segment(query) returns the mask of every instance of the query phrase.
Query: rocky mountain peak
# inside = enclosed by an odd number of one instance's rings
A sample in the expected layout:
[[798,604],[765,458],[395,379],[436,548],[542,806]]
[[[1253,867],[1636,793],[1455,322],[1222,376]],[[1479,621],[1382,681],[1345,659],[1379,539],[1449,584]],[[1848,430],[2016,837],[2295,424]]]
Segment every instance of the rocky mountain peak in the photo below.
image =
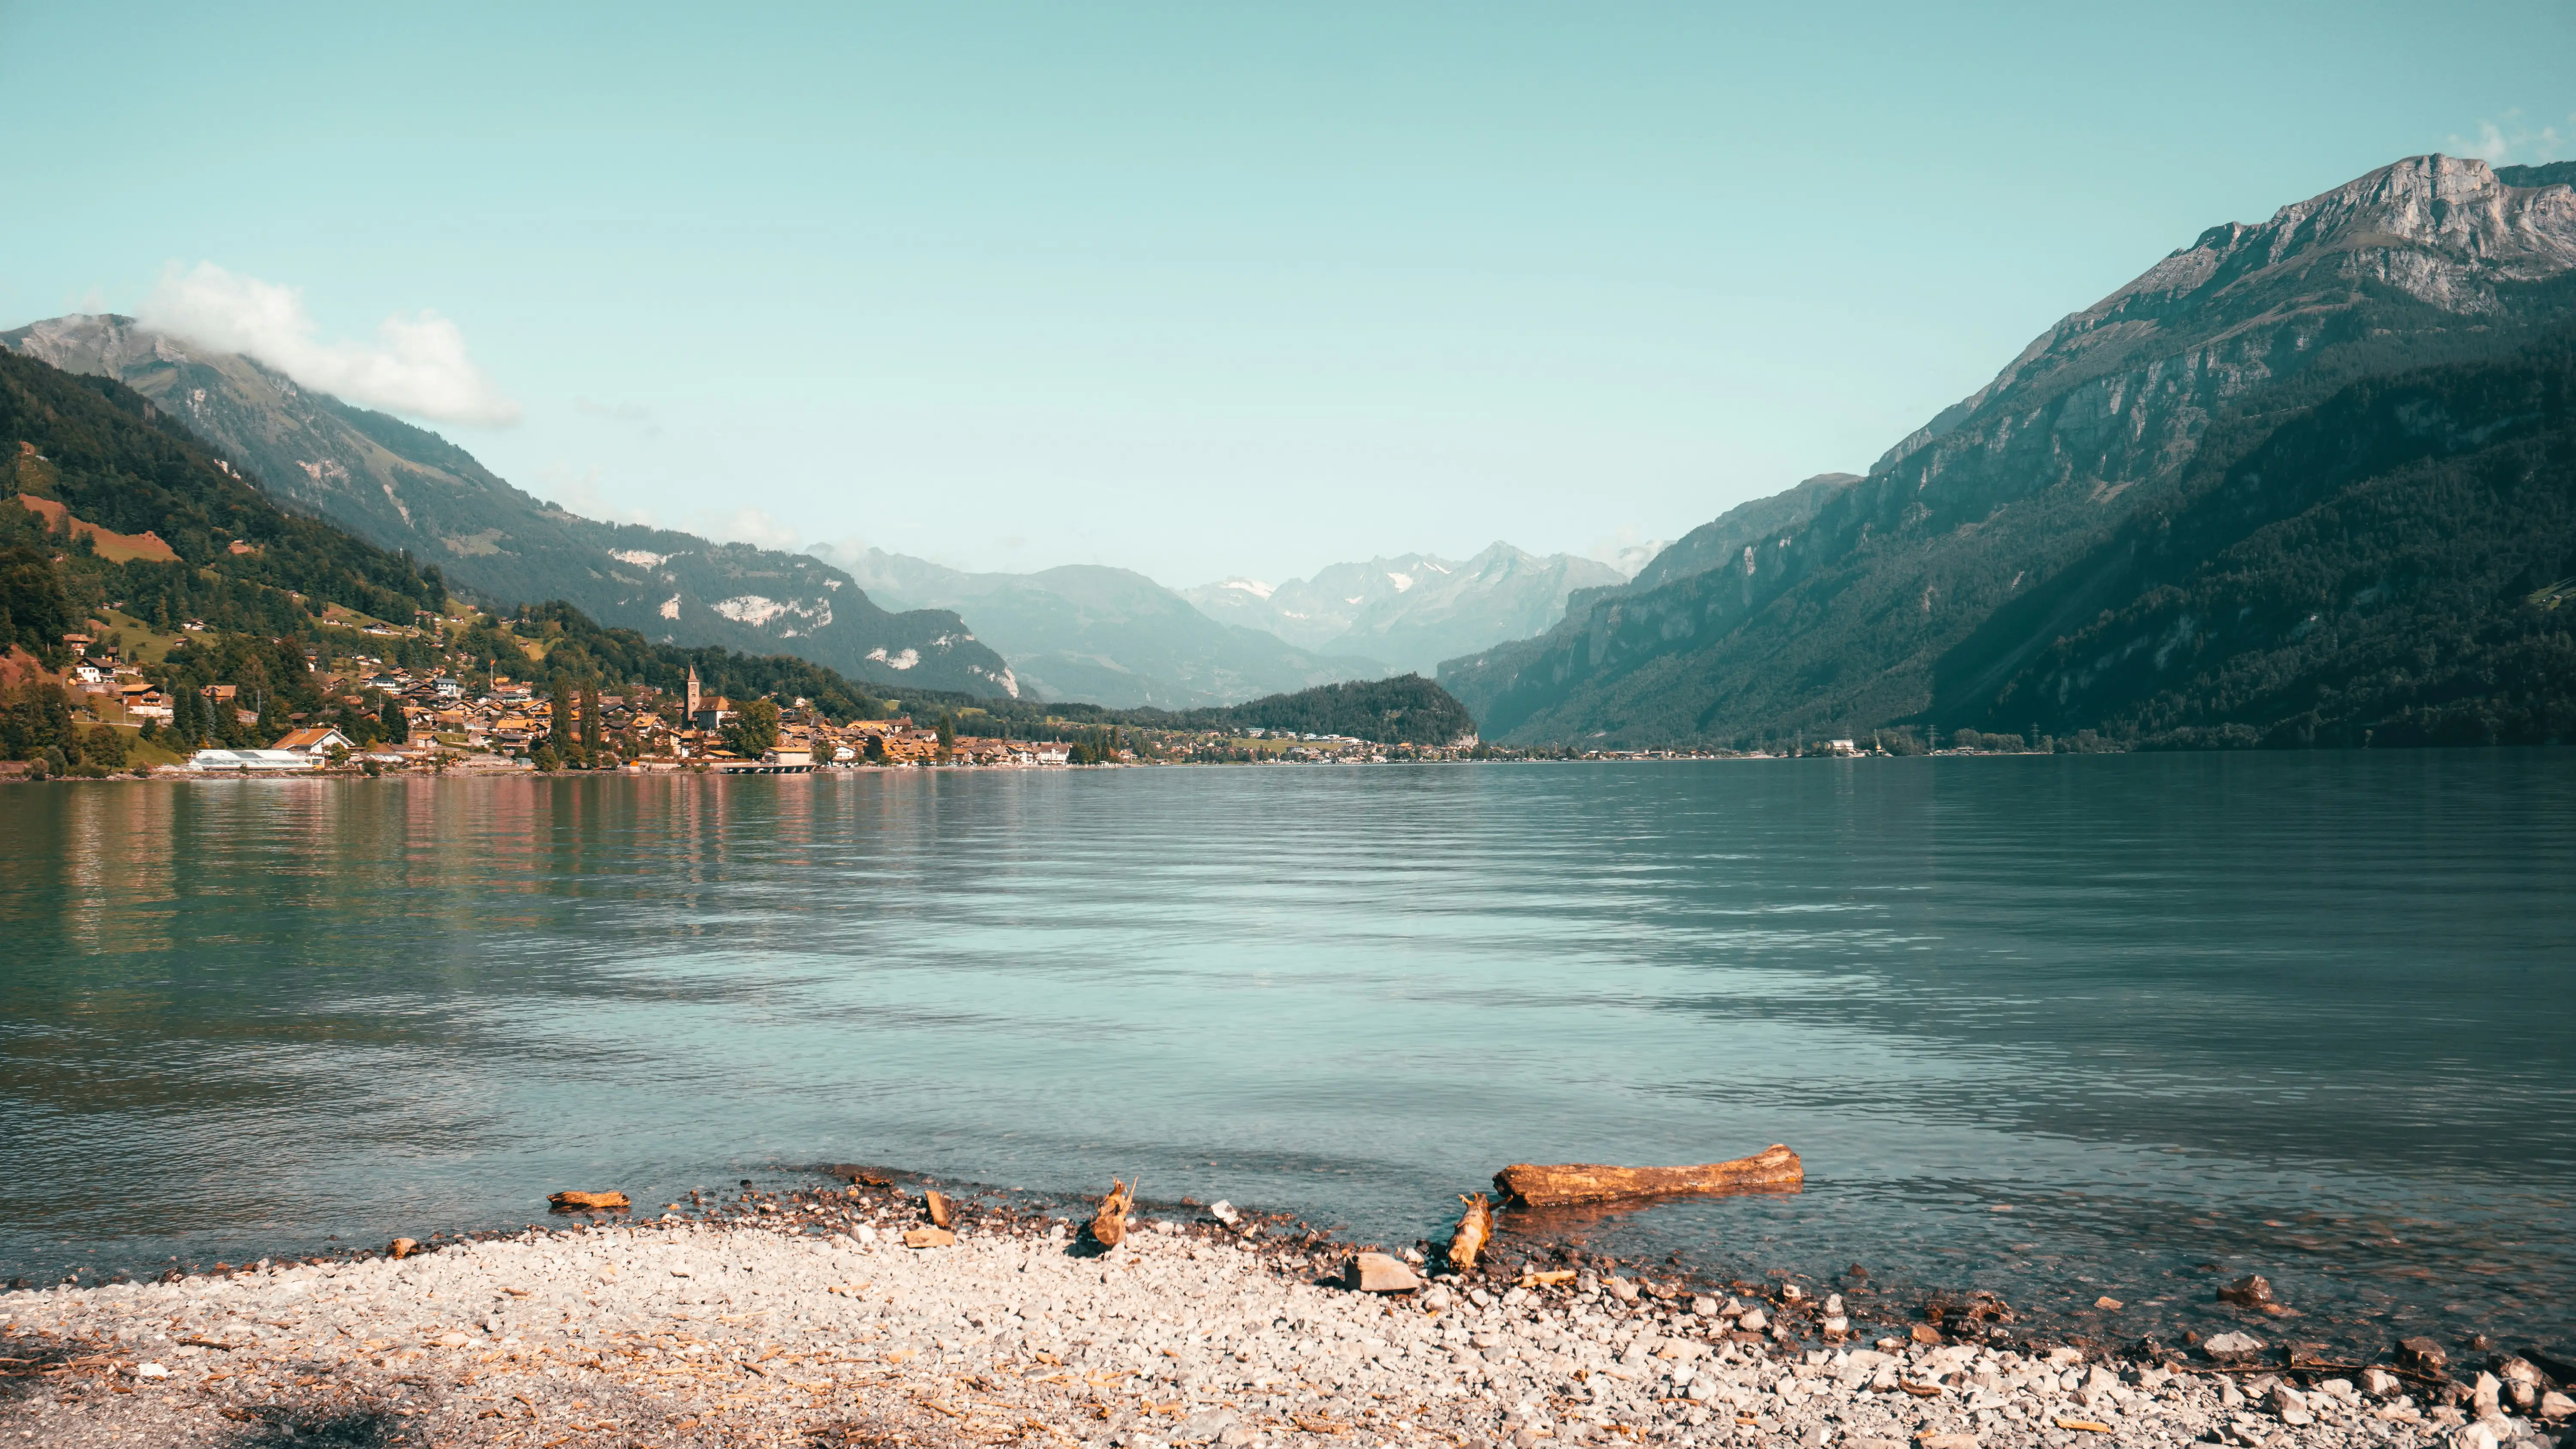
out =
[[2448,310],[2476,310],[2493,305],[2492,286],[2497,281],[2535,281],[2576,267],[2576,191],[2508,186],[2481,160],[2434,155],[2405,158],[2303,201],[2282,207],[2262,226],[2232,224],[2212,229],[2092,310],[2098,312],[2136,296],[2182,297],[2237,284],[2279,265],[2334,254],[2344,276],[2377,280]]
[[[2009,416],[2031,421],[2033,409],[2079,393],[2074,411],[2106,422],[2127,413],[2133,441],[2152,431],[2140,408],[2182,416],[2186,450],[2202,419],[2244,391],[2296,367],[2347,313],[2396,301],[2417,303],[2441,318],[2476,318],[2498,312],[2501,289],[2576,274],[2576,191],[2557,185],[2509,186],[2483,161],[2437,155],[2408,157],[2278,211],[2265,223],[2214,226],[2106,298],[2065,318],[2034,340],[1992,382],[1902,441],[1873,465],[1873,476],[1895,470],[1934,443]],[[2172,462],[2175,443],[2169,440],[2125,458],[2086,448],[2080,462],[2098,477],[2115,478]]]

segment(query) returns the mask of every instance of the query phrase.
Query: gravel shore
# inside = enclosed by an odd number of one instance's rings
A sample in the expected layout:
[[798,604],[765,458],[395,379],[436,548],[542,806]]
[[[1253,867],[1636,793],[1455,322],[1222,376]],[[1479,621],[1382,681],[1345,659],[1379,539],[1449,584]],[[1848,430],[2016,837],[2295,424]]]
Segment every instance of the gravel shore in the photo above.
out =
[[1104,1449],[1510,1444],[1849,1445],[1856,1449],[2214,1442],[2242,1445],[2555,1445],[2550,1381],[2513,1359],[2467,1383],[2357,1369],[2110,1360],[2077,1347],[2015,1346],[1829,1334],[1842,1306],[1789,1287],[1722,1298],[1614,1276],[1545,1283],[1437,1278],[1419,1291],[1365,1295],[1332,1281],[1347,1248],[1288,1240],[1226,1210],[1189,1222],[1149,1221],[1104,1254],[1069,1219],[988,1206],[963,1210],[951,1245],[905,1247],[921,1201],[878,1185],[776,1196],[747,1193],[719,1210],[455,1241],[406,1256],[260,1265],[225,1275],[0,1294],[0,1438],[45,1444],[668,1446],[1006,1443]]

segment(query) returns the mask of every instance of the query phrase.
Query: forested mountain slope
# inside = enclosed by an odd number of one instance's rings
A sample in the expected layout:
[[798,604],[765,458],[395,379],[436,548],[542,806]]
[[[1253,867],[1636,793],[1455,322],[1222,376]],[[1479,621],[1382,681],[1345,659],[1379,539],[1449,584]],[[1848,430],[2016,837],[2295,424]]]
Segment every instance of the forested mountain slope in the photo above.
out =
[[709,540],[677,531],[594,521],[537,499],[490,473],[465,450],[424,429],[314,393],[248,357],[201,349],[118,316],[74,315],[0,333],[0,346],[71,371],[117,378],[154,401],[247,477],[294,510],[318,516],[363,539],[437,564],[460,593],[494,607],[563,599],[598,621],[668,641],[721,646],[751,653],[790,652],[858,678],[995,695],[1017,689],[1007,665],[951,612],[890,613],[874,604],[851,578],[811,557]]
[[[59,663],[62,635],[111,602],[163,627],[191,617],[269,634],[296,633],[332,604],[407,624],[418,610],[438,608],[446,594],[437,572],[319,522],[289,514],[230,470],[153,402],[111,380],[69,374],[30,359],[0,351],[0,469],[8,481],[0,499],[0,548],[7,549],[9,586],[0,599],[0,649],[11,643]],[[151,535],[166,547],[165,555],[112,561],[49,534],[44,515],[19,500],[59,504],[70,517],[123,535]],[[52,563],[58,551],[70,555],[66,569]]]
[[2553,743],[2576,739],[2576,589],[2576,331],[2491,363],[2438,367],[2359,382],[2278,421],[2213,434],[2176,495],[2138,512],[2089,554],[2003,609],[1940,662],[1935,713],[1945,724],[2062,734],[2084,726],[2154,746]]
[[1808,493],[1812,513],[1744,540],[1713,568],[1591,596],[1551,633],[1446,663],[1440,677],[1492,737],[1518,742],[1574,740],[1608,744],[1751,743],[1909,722],[1939,725],[1935,672],[1948,699],[1983,699],[2031,661],[1993,638],[1971,656],[1953,653],[2004,610],[2091,559],[2132,515],[2171,504],[2213,428],[2266,430],[2364,379],[2441,364],[2475,364],[2505,357],[2576,318],[2576,194],[2563,184],[2511,186],[2481,162],[2434,156],[2404,160],[2279,212],[2266,224],[2216,226],[2118,292],[2049,329],[1991,383],[1894,446],[1861,480]]

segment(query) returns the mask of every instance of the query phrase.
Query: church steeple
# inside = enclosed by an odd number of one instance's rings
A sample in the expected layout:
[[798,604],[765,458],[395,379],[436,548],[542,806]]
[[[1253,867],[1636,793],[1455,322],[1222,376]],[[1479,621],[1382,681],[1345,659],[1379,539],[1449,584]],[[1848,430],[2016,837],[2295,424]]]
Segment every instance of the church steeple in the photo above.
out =
[[686,700],[685,713],[692,721],[701,708],[701,683],[693,664],[688,671],[686,683]]

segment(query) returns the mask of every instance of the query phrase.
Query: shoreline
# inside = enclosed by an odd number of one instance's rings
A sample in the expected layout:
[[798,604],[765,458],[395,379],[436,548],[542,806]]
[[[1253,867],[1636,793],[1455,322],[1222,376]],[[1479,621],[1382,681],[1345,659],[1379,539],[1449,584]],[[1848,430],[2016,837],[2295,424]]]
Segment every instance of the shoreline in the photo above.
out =
[[1181,1204],[1179,1218],[1143,1212],[1124,1246],[1102,1252],[1080,1230],[1090,1205],[961,1197],[951,1244],[904,1247],[904,1232],[926,1226],[923,1195],[872,1169],[836,1169],[852,1186],[756,1191],[515,1231],[447,1235],[400,1257],[373,1250],[140,1282],[0,1293],[0,1425],[61,1445],[287,1433],[310,1442],[502,1445],[1004,1442],[1129,1449],[1212,1442],[1234,1449],[1377,1443],[1527,1449],[1543,1444],[1837,1444],[1869,1449],[2216,1441],[2244,1445],[2473,1445],[2549,1439],[2566,1425],[2539,1417],[2569,1366],[2453,1351],[2448,1362],[2320,1363],[2289,1345],[2109,1346],[1994,1320],[1968,1299],[1936,1325],[1875,1316],[1792,1283],[1690,1283],[1543,1244],[1511,1243],[1533,1272],[1446,1273],[1435,1250],[1411,1291],[1366,1294],[1340,1285],[1355,1246],[1287,1217]]

